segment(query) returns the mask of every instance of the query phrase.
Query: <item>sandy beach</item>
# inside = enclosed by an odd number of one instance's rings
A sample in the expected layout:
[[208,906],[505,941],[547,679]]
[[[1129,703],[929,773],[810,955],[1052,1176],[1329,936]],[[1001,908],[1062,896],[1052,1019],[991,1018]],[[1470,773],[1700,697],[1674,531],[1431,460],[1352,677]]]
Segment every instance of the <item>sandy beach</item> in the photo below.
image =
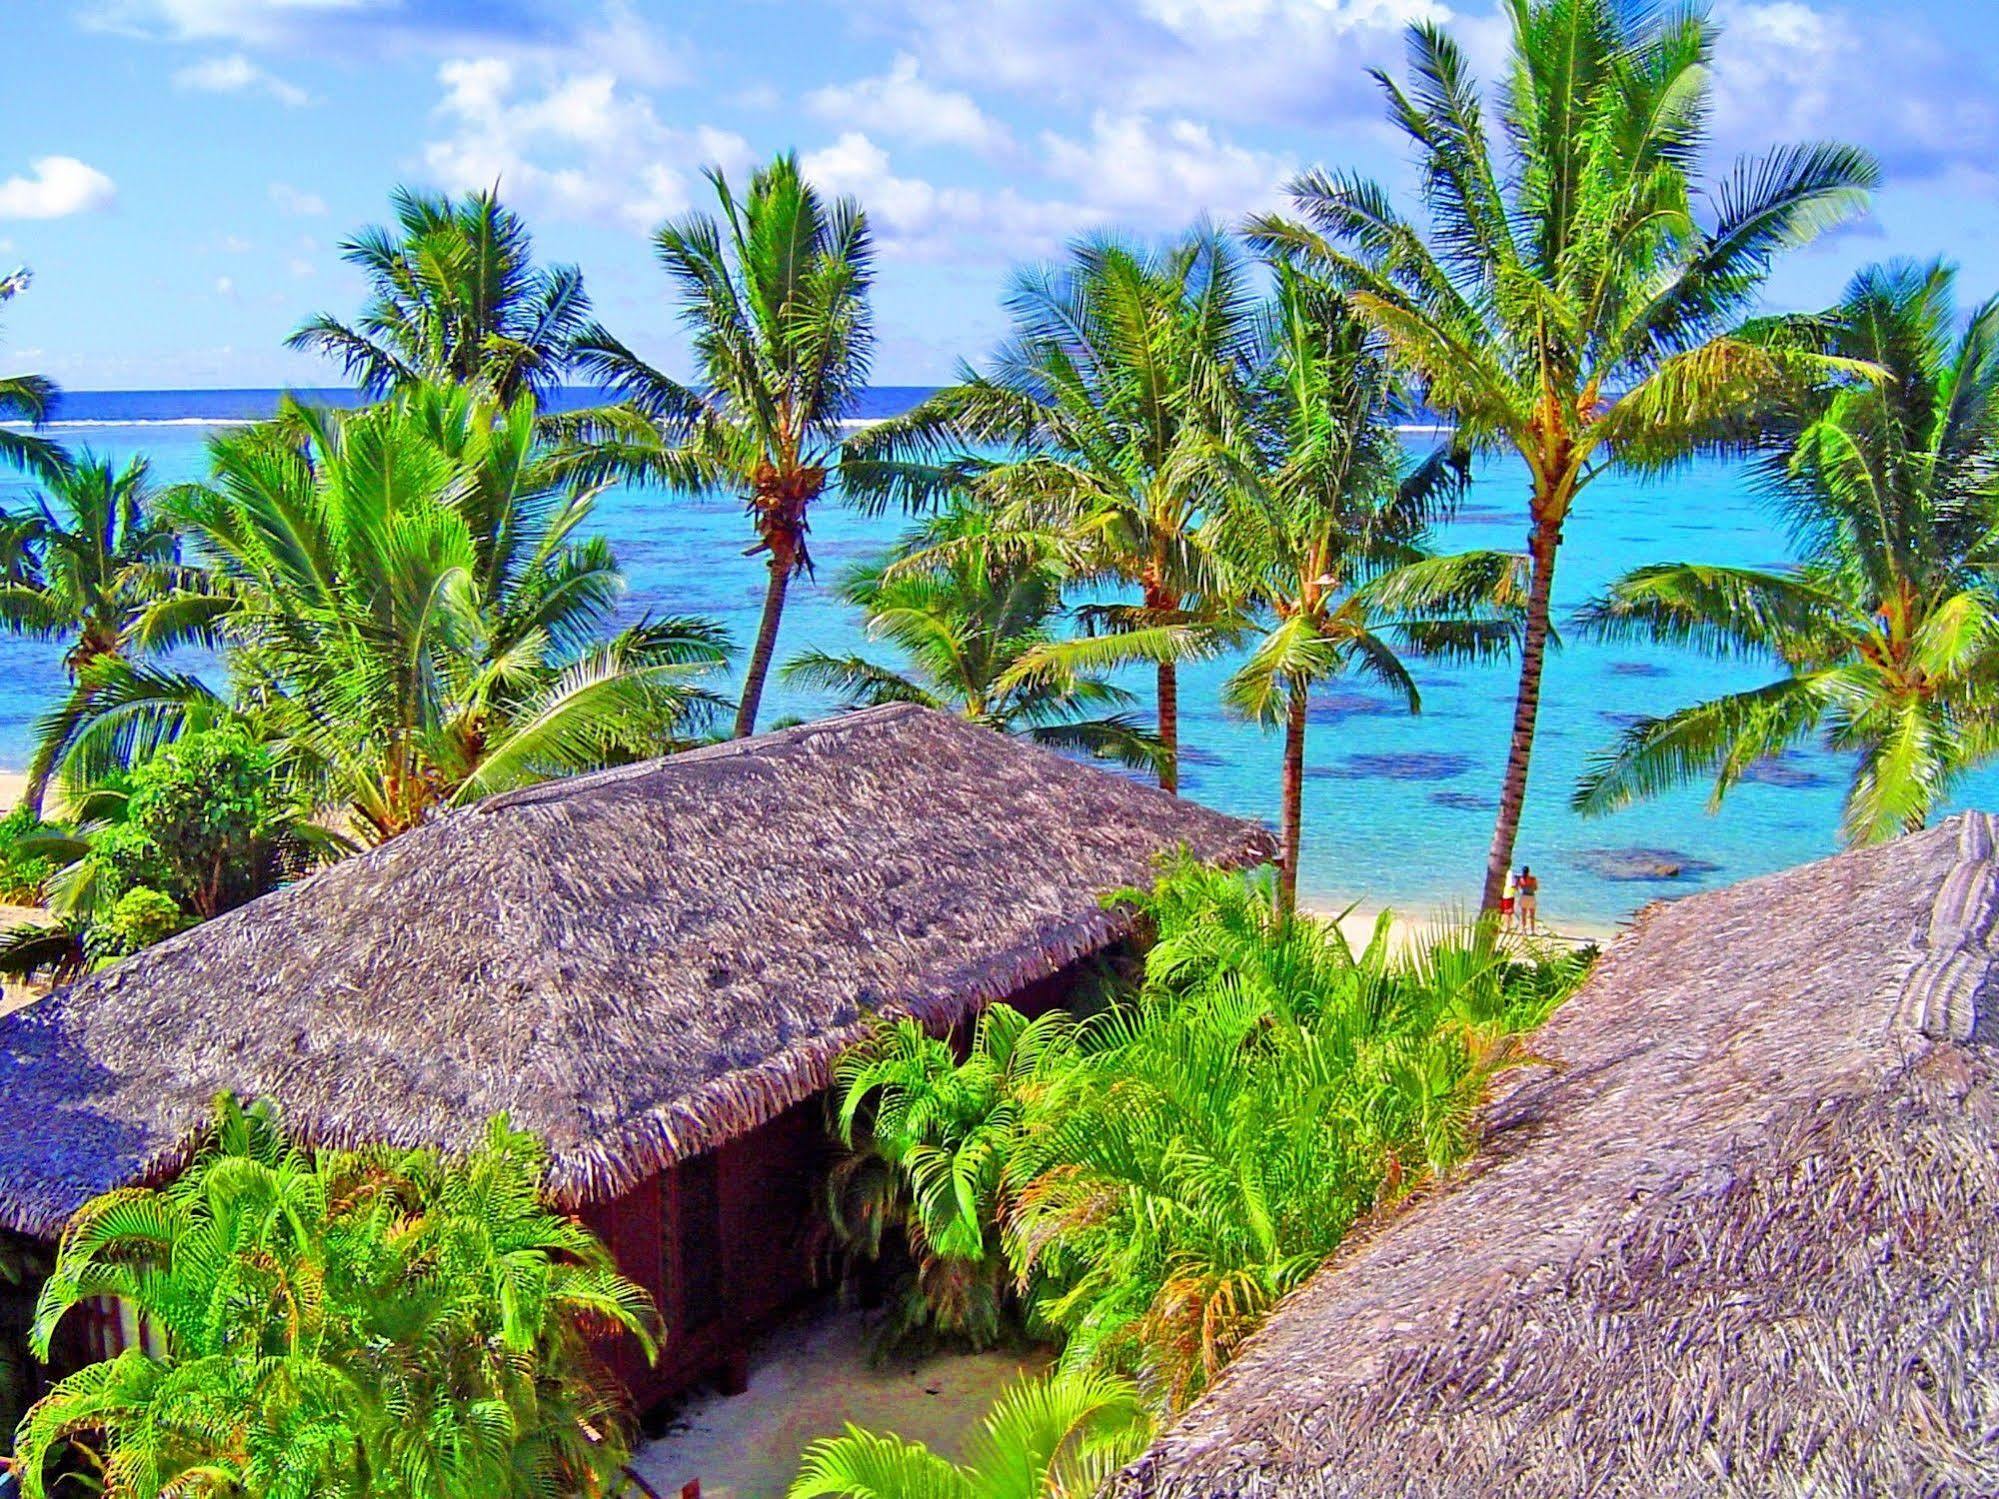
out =
[[[1327,920],[1337,920],[1349,943],[1357,949],[1369,941],[1384,910],[1391,915],[1391,941],[1398,946],[1431,939],[1463,921],[1463,913],[1437,912],[1426,915],[1366,902],[1344,905],[1321,898],[1301,898],[1301,910]],[[1550,940],[1568,944],[1592,943],[1604,947],[1625,929],[1625,924],[1554,917],[1543,917],[1540,935]]]

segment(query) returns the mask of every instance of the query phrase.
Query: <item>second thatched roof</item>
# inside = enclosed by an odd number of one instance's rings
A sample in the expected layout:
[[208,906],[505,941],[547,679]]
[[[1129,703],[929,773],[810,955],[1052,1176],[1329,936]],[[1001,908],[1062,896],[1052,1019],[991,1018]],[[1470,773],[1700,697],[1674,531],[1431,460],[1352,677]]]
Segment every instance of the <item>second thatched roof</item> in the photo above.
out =
[[569,1204],[612,1196],[673,1161],[747,1130],[827,1085],[832,1061],[877,1016],[912,1014],[941,1025],[1122,937],[1129,916],[1102,908],[1101,894],[1147,880],[1157,859],[1177,847],[1234,866],[1267,860],[1273,847],[1265,830],[927,709],[895,706],[500,797],[411,833],[150,950],[0,1021],[0,1225],[48,1237],[91,1194],[173,1169],[206,1121],[215,1092],[277,1099],[290,1126],[315,1144],[473,1145],[486,1116],[503,1109],[550,1146],[554,1195]]
[[1366,1495],[1962,1495],[1999,1493],[1999,883],[1993,818],[1975,812],[1919,835],[1647,911],[1535,1043],[1557,1068],[1523,1074],[1491,1111],[1489,1140],[1470,1173],[1359,1236],[1277,1311],[1223,1377],[1114,1488],[1118,1499],[1315,1499]]

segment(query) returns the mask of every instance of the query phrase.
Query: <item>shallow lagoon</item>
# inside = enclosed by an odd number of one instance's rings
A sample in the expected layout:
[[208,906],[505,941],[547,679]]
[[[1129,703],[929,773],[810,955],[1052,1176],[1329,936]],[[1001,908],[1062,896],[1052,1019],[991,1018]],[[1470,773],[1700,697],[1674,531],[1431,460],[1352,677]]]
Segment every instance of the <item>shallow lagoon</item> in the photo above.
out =
[[[1543,910],[1556,918],[1613,921],[1658,896],[1681,894],[1789,865],[1833,850],[1844,764],[1813,751],[1764,767],[1713,816],[1697,791],[1587,822],[1567,811],[1567,798],[1588,756],[1608,744],[1631,718],[1764,678],[1756,667],[1665,651],[1568,643],[1550,658],[1521,855],[1543,878]],[[1361,901],[1423,912],[1474,901],[1503,763],[1512,699],[1512,668],[1416,665],[1424,711],[1415,718],[1364,684],[1337,684],[1315,700],[1309,737],[1303,894],[1321,902]],[[1610,475],[1586,493],[1570,526],[1556,590],[1559,617],[1625,568],[1675,558],[1765,565],[1787,557],[1786,539],[1757,506],[1737,465],[1710,461],[1651,484]],[[692,501],[618,490],[600,500],[597,525],[613,542],[632,582],[627,612],[713,614],[747,643],[762,596],[762,562],[744,555],[748,532],[737,502],[723,495]],[[116,457],[149,453],[160,483],[200,477],[210,428],[190,417],[251,415],[263,402],[244,393],[156,394],[144,399],[71,396],[64,415],[103,414],[57,432],[62,441]],[[1191,667],[1182,688],[1186,792],[1225,810],[1270,820],[1276,811],[1277,738],[1227,716],[1218,702],[1225,661]],[[868,518],[829,503],[816,515],[812,541],[819,577],[793,588],[779,647],[780,660],[809,646],[840,653],[868,648],[855,614],[830,595],[840,569],[887,543],[906,523],[898,516]],[[0,764],[24,764],[33,720],[63,686],[57,653],[41,643],[0,638]],[[1518,465],[1500,460],[1484,466],[1444,545],[1517,548],[1523,544],[1525,477]],[[764,720],[819,713],[827,705],[772,684]],[[1999,780],[1991,771],[1967,783],[1957,803],[1999,804]]]

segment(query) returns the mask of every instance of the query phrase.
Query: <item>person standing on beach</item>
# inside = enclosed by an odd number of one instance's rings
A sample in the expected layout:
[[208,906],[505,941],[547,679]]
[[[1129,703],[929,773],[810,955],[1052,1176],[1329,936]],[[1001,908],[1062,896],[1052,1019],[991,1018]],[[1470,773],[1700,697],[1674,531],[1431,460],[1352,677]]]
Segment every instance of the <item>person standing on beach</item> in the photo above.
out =
[[1515,876],[1509,868],[1499,907],[1502,930],[1511,932],[1514,928],[1516,923],[1517,884]]
[[1532,874],[1531,867],[1522,864],[1516,883],[1516,903],[1520,928],[1530,933],[1538,931],[1538,879]]

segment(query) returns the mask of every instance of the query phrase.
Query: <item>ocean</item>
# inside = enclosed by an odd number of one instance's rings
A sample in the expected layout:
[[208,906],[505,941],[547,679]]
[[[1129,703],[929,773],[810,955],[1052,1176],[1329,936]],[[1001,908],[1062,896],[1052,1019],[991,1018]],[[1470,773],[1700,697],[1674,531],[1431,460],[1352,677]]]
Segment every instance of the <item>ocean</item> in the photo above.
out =
[[[1763,768],[1713,813],[1698,788],[1599,819],[1579,819],[1566,803],[1586,760],[1632,719],[1768,679],[1765,669],[1675,651],[1567,642],[1550,658],[1519,858],[1536,867],[1547,916],[1597,923],[1619,920],[1643,904],[1785,867],[1834,851],[1845,760],[1813,750]],[[1424,710],[1413,717],[1373,688],[1338,683],[1315,704],[1308,742],[1301,894],[1319,903],[1386,905],[1417,915],[1453,910],[1475,902],[1505,755],[1514,669],[1417,664]],[[1569,527],[1556,590],[1558,618],[1631,566],[1663,559],[1765,565],[1788,560],[1786,537],[1755,501],[1738,464],[1708,460],[1660,482],[1608,475],[1587,491]],[[737,500],[724,493],[692,500],[621,488],[599,500],[595,526],[612,542],[631,583],[625,613],[698,613],[725,621],[746,653],[762,597],[762,562],[745,554],[749,531]],[[206,443],[219,424],[256,419],[273,409],[274,391],[66,392],[51,436],[112,458],[146,454],[160,484],[203,477]],[[1227,660],[1189,668],[1182,684],[1183,791],[1229,813],[1274,820],[1279,769],[1278,737],[1228,716],[1219,701]],[[909,523],[899,515],[867,518],[828,499],[812,520],[817,576],[792,588],[779,642],[779,661],[806,649],[882,654],[831,588],[844,568],[886,546]],[[65,686],[57,650],[45,643],[0,636],[0,766],[24,765],[35,719]],[[1441,546],[1518,548],[1524,544],[1527,479],[1517,462],[1486,463]],[[823,714],[829,704],[772,682],[763,720]],[[899,412],[926,392],[894,386],[872,391],[861,417]],[[1956,804],[1999,805],[1999,770],[1969,779]],[[0,503],[20,504],[25,484],[0,475]],[[351,392],[306,393],[345,401]]]

